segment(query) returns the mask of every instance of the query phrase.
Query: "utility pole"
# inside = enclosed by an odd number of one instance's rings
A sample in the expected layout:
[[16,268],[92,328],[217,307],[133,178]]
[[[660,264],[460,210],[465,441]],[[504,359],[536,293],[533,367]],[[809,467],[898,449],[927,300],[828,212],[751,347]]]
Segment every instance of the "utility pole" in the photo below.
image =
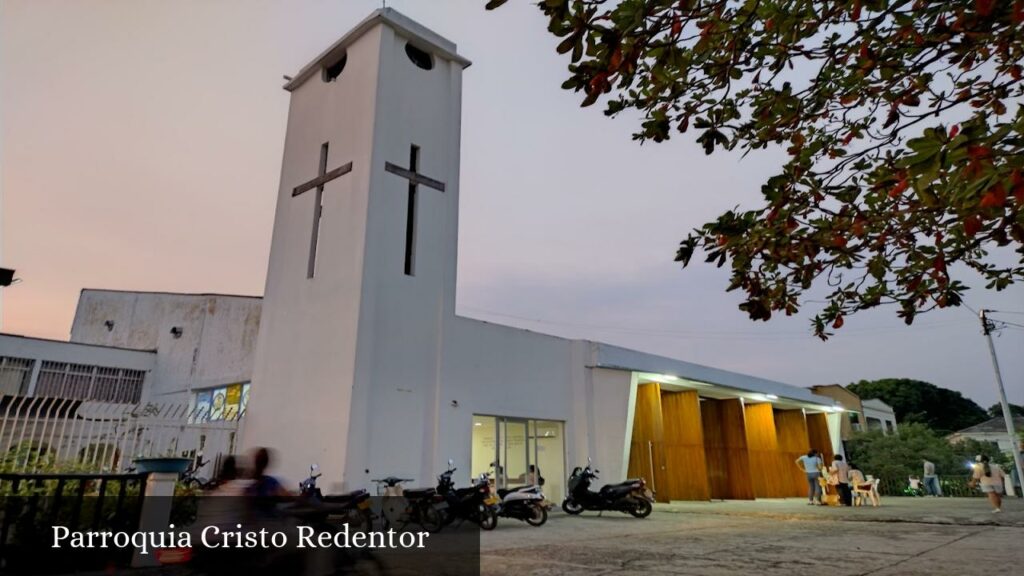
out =
[[[979,316],[984,334],[987,339],[999,393],[1002,410],[1010,442],[1017,477],[1024,488],[1024,468],[1022,464],[1020,452],[1020,440],[1016,433],[1012,415],[1009,407],[991,334],[992,325],[985,314],[990,310],[980,309]],[[1021,493],[1016,496],[1022,497]]]

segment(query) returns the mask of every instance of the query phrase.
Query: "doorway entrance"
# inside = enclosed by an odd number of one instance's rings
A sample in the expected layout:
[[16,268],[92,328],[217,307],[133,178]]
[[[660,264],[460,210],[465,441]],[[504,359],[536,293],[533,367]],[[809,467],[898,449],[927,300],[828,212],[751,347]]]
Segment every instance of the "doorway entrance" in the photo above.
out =
[[490,473],[497,488],[517,487],[537,482],[539,477],[544,477],[543,492],[550,501],[559,502],[564,496],[565,479],[563,422],[558,421],[479,415],[473,415],[473,440],[472,463],[473,478],[483,473]]

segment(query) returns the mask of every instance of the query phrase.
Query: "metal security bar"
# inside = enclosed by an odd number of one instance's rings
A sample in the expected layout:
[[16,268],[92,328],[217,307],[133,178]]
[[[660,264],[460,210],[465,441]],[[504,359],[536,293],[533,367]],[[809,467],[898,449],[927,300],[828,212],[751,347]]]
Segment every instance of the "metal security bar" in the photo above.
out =
[[84,472],[111,473],[131,470],[134,458],[177,456],[193,457],[200,452],[204,454],[204,460],[217,463],[220,455],[235,452],[234,442],[244,413],[233,414],[224,419],[211,421],[207,410],[191,409],[187,405],[154,403],[130,404],[63,398],[0,396],[0,473]]
[[34,396],[43,396],[107,402],[136,403],[140,400],[145,371],[139,370],[106,367],[42,360]]
[[33,367],[33,360],[28,358],[6,357],[0,357],[0,394],[10,394],[15,395],[27,393]]

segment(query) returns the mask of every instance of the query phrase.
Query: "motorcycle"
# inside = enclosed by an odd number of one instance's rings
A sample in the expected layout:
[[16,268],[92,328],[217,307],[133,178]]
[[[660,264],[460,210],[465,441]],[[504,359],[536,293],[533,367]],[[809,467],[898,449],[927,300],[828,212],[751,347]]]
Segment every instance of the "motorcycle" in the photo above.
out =
[[305,515],[308,519],[321,522],[326,521],[329,516],[342,516],[345,522],[355,528],[367,531],[371,530],[375,516],[371,508],[370,495],[367,490],[361,489],[342,494],[324,496],[317,484],[317,480],[321,475],[317,463],[310,466],[310,475],[299,484],[299,497],[296,503],[297,508],[310,507],[310,511]]
[[526,522],[532,526],[538,527],[547,522],[549,504],[545,504],[546,501],[540,486],[531,485],[506,489],[497,489],[497,495],[501,499],[497,512],[498,516],[516,519]]
[[[527,485],[513,488],[497,489],[496,493],[500,500],[497,511],[498,517],[505,517],[524,521],[535,527],[543,525],[547,521],[548,511],[552,505],[543,495],[541,485]],[[496,467],[492,462],[491,468]]]
[[589,489],[593,480],[597,480],[599,471],[592,469],[589,458],[586,468],[575,467],[568,480],[568,495],[561,505],[563,511],[571,515],[577,515],[586,510],[594,510],[598,511],[611,510],[630,514],[637,518],[644,518],[650,515],[654,498],[653,494],[647,487],[644,479],[629,479],[621,483],[605,485],[597,493]]
[[451,475],[457,470],[450,459],[448,470],[438,476],[437,494],[443,496],[447,504],[447,508],[442,511],[445,526],[451,524],[456,519],[468,520],[477,524],[484,530],[493,530],[497,525],[497,510],[499,502],[499,498],[491,493],[490,484],[485,473],[475,480],[470,487],[456,489]]

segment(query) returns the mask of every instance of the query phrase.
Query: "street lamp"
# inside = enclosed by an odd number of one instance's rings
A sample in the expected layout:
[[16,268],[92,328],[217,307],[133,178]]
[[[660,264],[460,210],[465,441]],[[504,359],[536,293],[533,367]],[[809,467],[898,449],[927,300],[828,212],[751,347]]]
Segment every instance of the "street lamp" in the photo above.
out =
[[12,269],[0,268],[0,287],[6,287],[10,285],[15,282],[14,275],[15,271]]

